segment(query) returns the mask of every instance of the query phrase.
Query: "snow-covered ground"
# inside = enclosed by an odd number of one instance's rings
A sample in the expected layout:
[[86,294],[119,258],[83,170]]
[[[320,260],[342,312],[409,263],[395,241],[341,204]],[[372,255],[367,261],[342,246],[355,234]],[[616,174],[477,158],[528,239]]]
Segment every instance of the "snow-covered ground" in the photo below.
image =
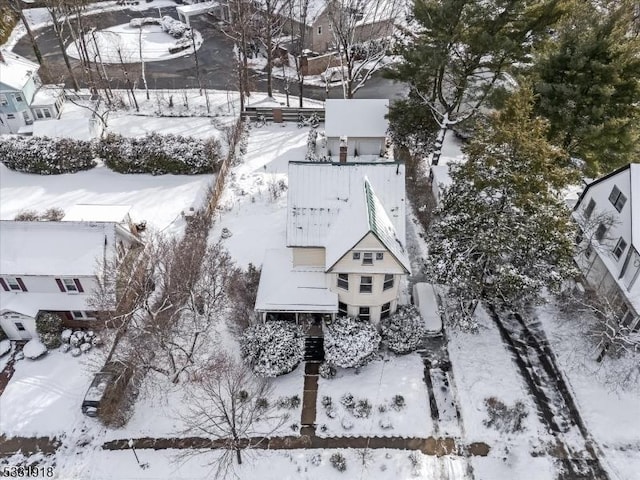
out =
[[[553,458],[546,455],[538,456],[534,453],[546,450],[545,446],[552,440],[538,418],[536,408],[510,354],[504,345],[496,327],[481,306],[476,313],[479,326],[478,333],[466,333],[448,329],[449,342],[448,346],[463,423],[463,435],[466,442],[484,441],[492,446],[489,457],[472,457],[472,463],[476,480],[517,479],[554,480],[556,475]],[[523,422],[523,431],[512,433],[497,430],[483,424],[488,418],[485,400],[494,397],[512,408],[518,401],[523,403],[528,414]]]
[[[343,480],[347,479],[406,480],[414,478],[441,480],[467,480],[464,460],[454,456],[441,457],[427,456],[417,452],[383,449],[354,450],[350,449],[334,450],[320,450],[307,449],[303,450],[262,451],[258,450],[243,453],[243,464],[239,467],[235,465],[229,477],[244,480]],[[147,464],[147,468],[141,469],[131,451],[100,451],[90,456],[90,462],[80,455],[73,465],[57,464],[56,471],[60,478],[90,478],[94,480],[121,479],[153,479],[170,478],[174,480],[188,480],[219,478],[215,476],[217,466],[215,461],[220,454],[214,451],[193,451],[199,455],[182,458],[183,450],[158,450],[136,449],[141,464]],[[346,470],[341,472],[332,465],[330,458],[337,453],[343,455],[346,462]],[[80,467],[82,459],[86,462]]]
[[97,354],[93,352],[77,357],[56,351],[50,351],[47,355],[37,360],[22,359],[15,363],[15,372],[0,399],[0,433],[9,436],[30,436],[51,437],[69,433],[83,424],[85,418],[81,411],[82,400],[91,381],[93,373],[98,370],[98,362],[94,361]]
[[[91,59],[98,57],[102,63],[109,64],[131,63],[159,61],[168,60],[193,53],[193,46],[189,47],[174,53],[170,53],[170,48],[175,47],[177,42],[175,38],[167,33],[158,25],[145,25],[140,28],[131,27],[128,23],[99,30],[89,35],[85,35],[84,43],[86,44],[88,54]],[[78,43],[74,42],[67,47],[67,53],[70,57],[80,59]],[[203,43],[202,35],[194,30],[194,41],[197,51]]]
[[177,233],[183,229],[184,223],[181,212],[192,207],[197,208],[201,206],[206,196],[207,189],[214,179],[212,175],[181,176],[177,175],[119,174],[103,166],[99,166],[91,170],[70,174],[45,176],[12,171],[0,163],[0,219],[11,220],[21,210],[30,209],[41,211],[54,207],[65,210],[76,204],[108,204],[131,205],[130,215],[135,222],[146,221],[151,228],[169,233]]
[[579,410],[592,436],[605,453],[605,467],[620,480],[636,480],[640,471],[640,386],[637,381],[624,384],[624,375],[637,367],[638,356],[629,355],[618,359],[607,357],[601,364],[595,361],[597,353],[584,335],[576,335],[576,332],[586,332],[590,318],[572,319],[558,311],[557,304],[552,302],[538,309],[538,317],[546,332],[549,343],[570,386]]
[[[390,354],[387,358],[372,362],[357,371],[353,369],[339,369],[335,378],[329,379],[319,378],[316,412],[317,435],[322,437],[333,436],[383,436],[428,437],[434,432],[430,415],[429,402],[423,376],[424,365],[420,357],[416,354],[397,356]],[[358,418],[353,415],[353,410],[346,409],[341,401],[345,394],[351,394],[356,402],[367,399],[371,406],[371,412],[367,418]],[[396,405],[394,401],[394,396],[401,396],[405,406]],[[332,407],[326,408],[322,397],[330,397]]]
[[238,166],[234,167],[219,205],[221,207],[209,236],[211,243],[219,240],[223,228],[228,228],[232,235],[222,242],[239,265],[244,267],[251,263],[258,265],[262,264],[265,251],[272,248],[281,248],[285,246],[286,214],[286,188],[282,192],[278,189],[279,197],[274,199],[269,192],[269,184],[276,184],[282,180],[286,186],[288,162],[292,160],[304,160],[308,129],[298,129],[295,124],[273,125],[258,128],[254,128],[250,132],[246,153]]

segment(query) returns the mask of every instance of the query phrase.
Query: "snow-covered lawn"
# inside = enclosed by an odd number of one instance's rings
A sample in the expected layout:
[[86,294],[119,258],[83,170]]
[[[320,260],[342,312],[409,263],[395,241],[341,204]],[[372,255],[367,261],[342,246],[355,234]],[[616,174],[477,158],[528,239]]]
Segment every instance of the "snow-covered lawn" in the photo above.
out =
[[[335,378],[327,379],[319,377],[316,412],[317,435],[322,437],[333,436],[386,436],[427,437],[433,433],[433,427],[430,415],[429,402],[423,376],[424,365],[418,354],[395,356],[391,354],[382,360],[377,360],[360,369],[358,374],[355,369],[339,369]],[[357,402],[361,400],[367,400],[372,408],[368,417],[359,417]],[[352,394],[356,408],[345,408],[343,401],[344,395]],[[325,397],[331,397],[331,407],[326,407]],[[394,401],[396,395],[403,398]]]
[[[439,458],[409,451],[381,449],[357,450],[319,450],[305,450],[273,451],[253,450],[244,454],[243,463],[240,467],[234,465],[233,473],[228,477],[243,480],[344,480],[348,479],[407,480],[414,478],[441,480],[468,480],[463,459],[453,456]],[[179,457],[186,452],[179,450],[160,450],[136,449],[141,463],[149,465],[146,469],[141,469],[131,451],[98,451],[79,469],[77,462],[70,471],[78,478],[105,479],[153,479],[170,478],[174,480],[190,480],[215,478],[217,451],[198,451],[202,454],[183,459]],[[341,472],[331,465],[330,457],[337,453],[343,454],[346,464],[346,470]],[[68,476],[67,465],[59,464],[56,473],[62,478],[73,478]]]
[[[171,384],[166,378],[152,372],[148,375],[134,408],[133,415],[125,427],[120,429],[109,429],[106,434],[106,440],[148,437],[163,438],[193,436],[198,434],[184,432],[185,427],[182,418],[187,413],[189,405],[189,396],[183,383]],[[255,426],[255,432],[273,435],[297,435],[301,416],[304,375],[304,366],[300,365],[293,372],[276,378],[272,380],[273,391],[272,396],[267,400],[274,406],[279,398],[298,395],[300,402],[299,407],[288,409],[282,408],[275,410],[274,414],[277,418],[270,421],[260,422]],[[296,429],[291,428],[295,423]]]
[[0,163],[0,219],[12,219],[20,210],[31,209],[42,211],[56,206],[65,210],[76,204],[115,204],[132,206],[130,214],[134,222],[146,220],[149,227],[169,233],[178,233],[184,226],[184,221],[181,216],[181,212],[191,207],[198,208],[204,201],[207,189],[214,179],[213,175],[178,176],[178,175],[121,174],[114,172],[103,166],[99,166],[91,170],[70,174],[45,176],[11,171]]
[[[220,202],[221,210],[217,217],[209,237],[210,241],[215,242],[219,240],[223,228],[227,228],[233,236],[223,240],[224,244],[239,265],[244,267],[250,263],[261,265],[266,250],[272,248],[281,248],[285,246],[286,216],[286,189],[277,188],[278,182],[283,181],[286,186],[288,162],[292,160],[304,161],[308,128],[298,129],[295,124],[270,125],[250,131],[246,153],[238,166],[234,167],[227,186]],[[280,197],[274,199],[269,192],[269,185],[275,185]]]
[[[537,416],[537,410],[511,355],[503,344],[497,328],[482,307],[478,307],[476,314],[479,326],[478,333],[463,333],[449,328],[449,351],[455,385],[460,405],[463,425],[463,435],[466,442],[484,441],[492,446],[489,456],[484,458],[474,457],[472,461],[477,480],[485,480],[519,478],[529,478],[538,480],[555,479],[554,460],[548,456],[533,457],[532,453],[545,450],[545,444],[552,440]],[[508,407],[513,407],[518,402],[522,402],[528,414],[523,422],[523,431],[512,433],[499,431],[483,424],[489,418],[484,400],[492,397],[502,402]],[[534,477],[530,472],[536,472]]]
[[9,436],[58,436],[68,433],[83,423],[85,418],[81,411],[82,400],[92,378],[92,374],[98,369],[97,362],[92,361],[97,353],[91,353],[76,357],[56,351],[50,351],[47,355],[37,360],[23,359],[15,363],[15,372],[6,389],[0,398],[0,433]]
[[[169,48],[176,46],[177,40],[166,32],[158,25],[146,25],[140,28],[130,27],[128,23],[99,30],[90,35],[85,35],[84,41],[86,45],[89,57],[92,59],[98,56],[103,63],[111,64],[128,63],[137,63],[141,60],[147,62],[168,60],[193,53],[193,48],[189,42],[189,48],[170,54]],[[77,43],[71,43],[67,49],[68,55],[73,58],[80,58],[79,49]],[[200,32],[194,31],[196,49],[199,49],[203,41]]]
[[116,113],[109,119],[107,131],[129,137],[140,137],[153,132],[160,134],[171,134],[205,139],[214,138],[221,140],[221,131],[213,125],[210,118],[200,117],[187,117],[178,119],[170,117],[142,117],[134,115],[121,113]]
[[574,399],[590,433],[605,453],[605,467],[622,480],[637,479],[640,471],[640,384],[635,381],[623,385],[623,376],[638,366],[638,356],[629,355],[618,359],[607,357],[601,364],[595,361],[596,353],[584,334],[587,330],[589,318],[569,319],[558,311],[557,305],[552,302],[538,309],[538,315],[560,367],[569,383]]

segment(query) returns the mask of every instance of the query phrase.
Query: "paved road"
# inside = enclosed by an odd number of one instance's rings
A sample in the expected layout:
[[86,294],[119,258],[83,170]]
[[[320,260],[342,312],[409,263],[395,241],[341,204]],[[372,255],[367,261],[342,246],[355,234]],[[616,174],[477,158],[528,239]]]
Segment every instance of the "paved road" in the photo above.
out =
[[[208,88],[224,90],[236,90],[236,79],[233,67],[235,62],[232,51],[233,46],[231,40],[221,33],[213,18],[207,15],[200,15],[191,19],[192,26],[203,35],[204,41],[198,52],[198,59],[203,85]],[[195,59],[193,54],[169,60],[145,63],[146,77],[150,89],[197,88],[197,83]],[[52,27],[46,27],[36,31],[38,44],[52,71],[52,82],[71,84]],[[143,12],[126,10],[107,12],[85,16],[85,23],[88,28],[102,29],[112,26],[127,23],[133,18],[158,15],[158,9],[152,8]],[[356,98],[398,98],[407,88],[376,75],[360,90],[356,93]],[[107,65],[106,70],[113,88],[124,88],[126,82],[120,65]],[[25,35],[14,48],[15,52],[35,61],[35,55],[28,39]],[[126,64],[129,76],[140,89],[143,84],[140,64]],[[305,86],[305,96],[314,99],[323,100],[327,97],[324,88]],[[266,91],[266,81],[264,73],[254,72],[251,79],[252,87],[260,91]],[[77,79],[83,79],[84,75],[79,60],[70,59]],[[339,86],[330,90],[329,98],[342,98],[342,90]],[[175,7],[161,9],[161,15],[170,15],[177,19]],[[284,93],[284,83],[278,79],[274,79],[274,88],[277,92]],[[294,98],[298,92],[297,85],[290,85],[290,93]],[[72,43],[69,37],[65,45]]]

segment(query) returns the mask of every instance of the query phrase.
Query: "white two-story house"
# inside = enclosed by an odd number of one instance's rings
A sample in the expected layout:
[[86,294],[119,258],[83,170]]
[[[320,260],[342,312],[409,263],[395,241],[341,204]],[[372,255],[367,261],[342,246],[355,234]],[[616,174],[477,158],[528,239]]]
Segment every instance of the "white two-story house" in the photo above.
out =
[[581,195],[574,209],[574,216],[582,224],[584,232],[581,251],[576,260],[590,286],[603,295],[614,305],[619,308],[619,320],[621,325],[636,330],[640,329],[640,164],[630,164],[588,184]]
[[0,224],[0,326],[11,340],[26,340],[36,336],[35,318],[40,311],[54,312],[60,315],[66,325],[77,327],[88,321],[95,320],[98,314],[92,306],[91,295],[96,285],[101,266],[139,241],[123,224],[111,221],[10,221],[2,220]]
[[339,315],[347,315],[369,320],[375,323],[396,311],[400,292],[400,286],[410,269],[405,240],[405,166],[394,162],[378,163],[322,163],[290,162],[287,214],[286,247],[266,251],[255,308],[264,319],[273,318],[297,319],[300,313],[318,314],[326,319]]

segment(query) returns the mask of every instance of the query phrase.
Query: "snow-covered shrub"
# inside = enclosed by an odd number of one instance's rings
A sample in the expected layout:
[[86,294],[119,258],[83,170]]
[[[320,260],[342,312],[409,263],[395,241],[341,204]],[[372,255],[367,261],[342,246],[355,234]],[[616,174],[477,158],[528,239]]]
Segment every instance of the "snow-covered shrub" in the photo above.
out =
[[318,133],[316,129],[311,129],[308,136],[307,141],[307,150],[305,158],[306,161],[317,161],[316,146],[317,148],[317,139]]
[[22,172],[46,175],[54,174],[71,173],[90,169],[96,166],[92,143],[87,141],[64,138],[32,137],[6,137],[0,137],[0,160],[10,169]]
[[103,345],[103,341],[101,337],[97,336],[93,336],[91,339],[91,345],[94,346],[99,346]]
[[81,355],[81,351],[80,348],[72,348],[70,352],[73,357],[77,357]]
[[322,406],[326,408],[333,406],[333,402],[331,397],[326,395],[322,397],[321,402]]
[[52,207],[44,211],[40,216],[40,220],[51,221],[60,221],[64,217],[65,213],[61,208],[56,207]]
[[322,461],[322,455],[318,453],[313,455],[312,455],[309,460],[310,463],[316,467],[321,465]]
[[23,209],[25,210],[20,210],[14,217],[14,221],[38,221],[40,217],[39,216],[37,212],[37,211],[29,209]]
[[63,343],[60,348],[60,350],[62,353],[66,353],[70,351],[71,347],[70,344],[66,343]]
[[346,409],[352,409],[355,405],[355,399],[353,395],[351,393],[348,392],[342,395],[340,402]]
[[154,17],[146,17],[142,18],[137,18],[131,19],[129,23],[129,27],[134,28],[139,28],[144,25],[160,25],[161,21],[161,19]]
[[332,466],[341,472],[345,471],[347,467],[345,458],[341,453],[337,452],[333,454],[332,454],[330,458],[330,462]]
[[378,422],[381,429],[386,430],[393,429],[393,425],[390,419],[390,418],[385,416],[385,417],[380,418],[379,422]]
[[300,398],[297,394],[290,397],[279,397],[277,400],[276,405],[278,409],[292,409],[297,408],[300,404]]
[[47,349],[53,349],[57,348],[61,345],[62,319],[57,315],[50,312],[40,312],[36,317],[36,329],[41,341]]
[[143,137],[137,138],[130,138],[115,134],[109,134],[98,142],[96,152],[110,169],[120,173],[183,174],[199,174],[215,172],[219,169],[222,161],[220,143],[215,139],[206,140],[170,134],[164,135],[156,133],[150,133]]
[[92,347],[91,343],[82,343],[79,347],[82,353],[87,353]]
[[71,342],[70,341],[70,337],[72,336],[73,331],[70,329],[64,329],[61,334],[61,338],[62,342],[67,343]]
[[341,425],[343,429],[347,431],[351,430],[354,426],[354,422],[349,418],[345,417],[342,417],[341,421]]
[[164,16],[160,21],[160,25],[163,31],[175,38],[179,38],[183,37],[189,28],[186,24],[169,16]]
[[25,357],[33,360],[37,359],[41,357],[47,353],[47,347],[36,338],[30,339],[30,341],[26,343],[22,351]]
[[353,408],[352,414],[357,418],[369,418],[372,408],[370,402],[366,399],[362,399],[357,402]]
[[503,433],[513,433],[520,432],[524,430],[523,420],[528,416],[528,412],[525,406],[521,401],[517,401],[513,407],[509,407],[503,402],[494,397],[485,398],[484,402],[487,409],[488,418],[482,421],[484,425],[495,429]]
[[263,410],[267,410],[269,406],[269,403],[267,398],[261,397],[256,399],[255,405],[257,409]]
[[373,325],[369,322],[349,317],[340,317],[326,326],[324,343],[325,359],[329,364],[340,367],[347,368],[364,366],[376,357],[380,341],[380,336]]
[[392,399],[391,405],[394,410],[399,411],[403,409],[406,405],[406,403],[405,398],[401,395],[395,395]]
[[337,372],[336,368],[329,364],[325,362],[324,362],[320,365],[319,370],[319,374],[322,378],[326,379],[330,379],[335,377]]
[[269,321],[253,325],[246,329],[241,338],[240,343],[242,355],[252,368],[255,374],[264,377],[275,377],[290,372],[302,361],[304,353],[304,334],[298,325],[284,321]]
[[381,321],[382,338],[391,352],[399,354],[404,354],[412,352],[418,348],[425,333],[424,323],[422,317],[416,307],[412,305],[404,305],[398,307],[397,312],[389,317]]

